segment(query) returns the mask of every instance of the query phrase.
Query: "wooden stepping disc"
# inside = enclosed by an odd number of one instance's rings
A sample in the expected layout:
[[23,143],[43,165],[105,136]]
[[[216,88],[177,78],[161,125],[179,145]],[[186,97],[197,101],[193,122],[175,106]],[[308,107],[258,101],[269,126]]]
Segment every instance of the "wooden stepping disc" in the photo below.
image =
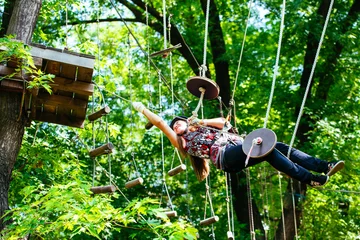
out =
[[204,88],[206,90],[204,94],[204,99],[206,99],[210,100],[215,98],[219,95],[220,89],[218,85],[213,81],[212,80],[205,77],[196,76],[196,77],[189,78],[186,84],[188,89],[190,93],[197,97],[200,97],[201,95],[200,87]]
[[277,140],[276,134],[271,130],[266,128],[261,128],[251,132],[249,135],[247,135],[242,145],[242,148],[245,154],[248,155],[254,141],[256,142],[253,147],[251,152],[250,155],[251,158],[260,158],[265,156],[271,152],[275,147]]

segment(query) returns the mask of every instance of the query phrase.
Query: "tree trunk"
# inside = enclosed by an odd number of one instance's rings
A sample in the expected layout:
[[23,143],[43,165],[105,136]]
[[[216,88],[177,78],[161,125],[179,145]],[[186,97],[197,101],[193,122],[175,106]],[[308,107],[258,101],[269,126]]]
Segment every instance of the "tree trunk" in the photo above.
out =
[[[18,154],[20,149],[24,132],[25,122],[24,114],[22,114],[21,104],[22,100],[22,94],[2,91],[0,90],[0,154],[0,215],[1,217],[8,208],[8,192],[11,179],[11,174]],[[31,41],[32,36],[41,5],[41,0],[16,0],[7,29],[7,34],[15,34],[17,39],[27,43]],[[4,228],[5,224],[4,222],[0,220],[0,231]]]
[[[0,110],[1,114],[0,119],[0,184],[0,215],[2,216],[8,208],[8,193],[12,170],[17,156],[20,148],[24,131],[24,122],[22,117],[19,121],[17,120],[19,116],[22,95],[18,93],[5,92],[1,91],[0,94]],[[0,225],[0,230],[3,230],[4,224],[1,220]]]

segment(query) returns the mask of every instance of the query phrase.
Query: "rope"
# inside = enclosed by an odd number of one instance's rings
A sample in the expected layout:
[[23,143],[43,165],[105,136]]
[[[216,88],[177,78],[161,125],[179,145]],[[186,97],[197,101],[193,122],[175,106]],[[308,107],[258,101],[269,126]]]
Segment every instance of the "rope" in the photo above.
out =
[[282,212],[282,220],[283,232],[284,240],[286,240],[285,222],[284,215],[284,207],[282,195],[282,189],[281,178],[281,174],[278,170],[279,189],[280,187],[280,200]]
[[[162,239],[161,236],[149,222],[145,218],[140,212],[139,214],[140,218],[147,224],[156,235]],[[116,188],[128,203],[130,203],[130,201],[113,180],[112,179],[110,184],[111,184]],[[78,133],[72,128],[70,128],[76,135],[76,140],[77,138],[80,142],[87,150],[88,151],[90,150],[88,146],[85,143],[80,137]],[[99,167],[100,165],[101,170],[105,173],[106,176],[110,177],[110,176],[109,172],[106,171],[106,169],[104,169],[98,161],[94,158],[94,160]]]
[[205,77],[205,74],[207,70],[206,64],[207,48],[207,44],[208,30],[209,18],[210,0],[207,0],[206,10],[206,14],[205,31],[204,40],[203,57],[203,63],[200,69],[200,76]]
[[[130,101],[132,104],[133,100],[133,96],[132,81],[132,69],[131,65],[132,59],[131,48],[130,35],[128,35],[127,43],[128,47],[128,58],[127,56],[128,61],[127,66],[128,64],[128,73],[130,93]],[[131,115],[130,134],[130,139],[134,139],[132,137],[134,122],[134,116],[132,111],[131,110]],[[134,165],[137,177],[138,176],[140,176],[140,174],[137,167],[136,162],[134,158],[134,152],[132,147],[132,153],[131,151],[133,165]]]
[[167,31],[166,26],[166,0],[164,0],[162,1],[163,5],[163,27],[164,43],[164,49],[168,48],[167,47],[167,34],[166,29]]
[[[294,130],[291,141],[289,145],[289,149],[287,155],[288,159],[290,156],[291,150],[295,140],[296,135],[300,122],[304,109],[305,104],[310,88],[313,76],[316,66],[318,58],[324,38],[327,27],[330,17],[331,11],[333,6],[334,0],[331,0],[329,7],[324,25],[316,53],[314,61],[309,78],[306,89],[299,112],[298,116]],[[291,181],[291,187],[293,204],[294,218],[295,229],[296,237],[297,239],[297,226],[295,214],[296,214],[295,210],[294,195],[293,191],[292,180]]]
[[296,135],[304,108],[304,107],[308,93],[310,89],[311,84],[314,72],[317,62],[321,47],[325,34],[330,17],[331,12],[334,1],[335,0],[331,0],[328,12],[326,18],[321,36],[319,42],[313,65],[311,71],[306,89],[299,112],[298,116],[293,135],[291,141],[289,145],[288,156],[290,155],[291,149],[293,145]]
[[150,66],[151,68],[150,59],[150,43],[148,35],[149,21],[148,4],[147,0],[145,5],[146,19],[146,26],[145,33],[147,52],[147,72],[148,88],[149,100],[148,107],[150,107],[150,105],[152,102],[151,83],[151,71]]
[[[142,53],[146,56],[150,55],[145,51],[136,37],[133,33],[128,25],[122,16],[113,2],[113,0],[109,0],[114,9],[129,32],[134,39]],[[166,79],[161,73],[160,69],[159,69],[151,58],[149,58],[149,61],[151,64],[156,70],[160,75],[162,81],[171,92],[171,88]],[[174,95],[175,97],[182,106],[187,107],[187,104],[184,104],[177,95]]]
[[[174,88],[173,79],[173,71],[172,56],[172,52],[170,50],[169,56],[169,60],[170,74],[171,92],[171,96],[172,110],[173,118],[175,115],[174,96]],[[171,14],[169,15],[168,24],[168,32],[169,42],[171,42]]]
[[294,195],[293,182],[292,178],[290,178],[291,193],[292,193],[291,195],[292,199],[293,215],[294,220],[295,234],[295,239],[298,239],[297,223],[296,218],[296,208],[295,199]]
[[230,174],[226,172],[224,172],[225,174],[225,179],[226,195],[227,210],[228,222],[228,231],[233,233],[232,222],[232,213],[230,211],[230,198],[231,198],[229,194],[229,189],[228,178],[230,178]]
[[246,173],[247,185],[248,201],[249,217],[250,231],[251,239],[253,240],[257,239],[255,238],[254,223],[253,212],[252,203],[251,186],[250,175],[249,168],[246,168]]
[[240,53],[236,75],[232,97],[231,99],[234,99],[234,96],[236,89],[240,67],[242,59],[243,52],[246,38],[248,26],[248,23],[250,18],[252,6],[253,0],[251,0],[249,5],[249,9],[248,14],[246,21],[246,25],[243,39]]
[[66,19],[65,20],[66,30],[66,34],[65,45],[67,49],[68,47],[68,0],[66,0],[65,7],[65,15]]
[[[161,145],[162,166],[162,174],[163,180],[162,178],[163,184],[163,189],[164,187],[168,198],[168,200],[171,208],[173,211],[173,206],[170,195],[168,191],[168,190],[165,178],[165,161],[164,144],[164,135],[162,131],[160,131]],[[162,102],[161,95],[162,97],[161,85],[162,83],[160,73],[159,75],[159,104],[160,112],[162,109]]]
[[280,54],[281,47],[283,34],[284,26],[285,10],[286,4],[286,0],[283,0],[282,10],[281,14],[281,18],[280,31],[279,36],[277,53],[276,57],[276,61],[274,69],[273,79],[272,84],[271,91],[268,104],[266,115],[264,123],[264,128],[266,128],[266,126],[270,112],[273,98],[274,91],[275,87],[276,77],[278,74],[278,69]]

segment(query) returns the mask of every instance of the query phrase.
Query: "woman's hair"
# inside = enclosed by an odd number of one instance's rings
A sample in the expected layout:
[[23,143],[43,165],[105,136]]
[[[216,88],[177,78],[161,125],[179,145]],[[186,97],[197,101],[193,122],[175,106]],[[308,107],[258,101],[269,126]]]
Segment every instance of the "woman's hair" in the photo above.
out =
[[189,156],[190,160],[196,176],[199,181],[203,181],[209,174],[210,170],[210,167],[208,161],[199,157],[189,155],[185,150],[183,147],[183,141],[181,136],[178,136],[177,139],[178,144],[180,153],[183,155],[181,156]]

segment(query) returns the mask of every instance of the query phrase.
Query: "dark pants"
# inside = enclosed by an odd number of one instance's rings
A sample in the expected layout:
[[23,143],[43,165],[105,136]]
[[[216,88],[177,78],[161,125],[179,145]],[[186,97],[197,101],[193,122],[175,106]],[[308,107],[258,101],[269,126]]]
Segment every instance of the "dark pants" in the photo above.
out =
[[[289,146],[283,143],[278,142],[272,152],[266,156],[261,158],[250,158],[247,167],[255,165],[264,161],[266,161],[272,165],[277,170],[286,174],[292,178],[304,183],[310,183],[313,175],[310,171],[321,173],[326,173],[328,168],[328,162],[311,156],[305,153],[293,148],[291,150],[290,157],[291,161],[286,157],[288,153]],[[242,148],[241,142],[239,145],[233,145],[227,146],[224,154],[223,163],[223,167],[224,171],[229,172],[239,172],[245,168],[245,162],[247,157]]]

